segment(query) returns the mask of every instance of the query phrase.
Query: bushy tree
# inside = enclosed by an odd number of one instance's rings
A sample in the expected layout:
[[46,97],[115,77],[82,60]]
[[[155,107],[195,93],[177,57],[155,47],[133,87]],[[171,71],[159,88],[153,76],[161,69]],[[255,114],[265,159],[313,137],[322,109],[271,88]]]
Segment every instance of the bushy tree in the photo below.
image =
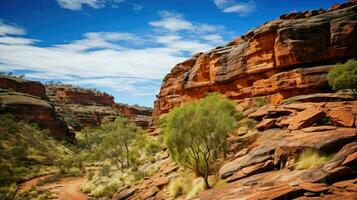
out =
[[89,151],[89,153],[92,153],[93,148],[98,144],[99,144],[101,140],[100,135],[101,137],[100,129],[90,128],[91,127],[87,127],[83,129],[82,129],[80,133],[81,138],[80,136],[78,139],[78,141],[83,147]]
[[97,155],[102,156],[111,160],[117,165],[118,169],[120,169],[125,166],[130,167],[131,154],[136,154],[132,150],[137,148],[133,148],[135,140],[142,135],[142,130],[134,124],[128,121],[128,119],[124,117],[119,117],[112,123],[106,125],[108,130],[112,130],[104,136],[96,151]]
[[345,89],[351,89],[356,96],[357,96],[357,61],[355,60],[348,60],[346,63],[342,64],[337,64],[333,69],[328,72],[327,78],[330,84],[334,90]]
[[173,109],[164,119],[162,126],[164,133],[165,144],[166,144],[169,150],[171,158],[176,162],[187,168],[194,170],[196,174],[204,178],[207,189],[211,187],[208,182],[208,177],[210,173],[210,167],[218,157],[225,153],[226,149],[226,141],[229,133],[236,127],[237,121],[236,116],[240,116],[236,110],[234,104],[231,100],[224,98],[217,94],[209,94],[206,98],[189,103],[184,104],[181,106]]

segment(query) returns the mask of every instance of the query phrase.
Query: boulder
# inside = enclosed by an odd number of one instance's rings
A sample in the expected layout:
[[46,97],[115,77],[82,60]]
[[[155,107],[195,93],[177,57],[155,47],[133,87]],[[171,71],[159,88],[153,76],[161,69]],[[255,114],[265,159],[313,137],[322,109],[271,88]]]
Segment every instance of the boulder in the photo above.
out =
[[264,119],[256,125],[257,130],[261,131],[266,130],[271,128],[275,125],[276,119],[275,119],[267,118],[269,119]]
[[311,125],[317,120],[324,116],[325,114],[321,109],[310,107],[305,110],[300,112],[290,120],[290,124],[288,128],[288,129],[293,130],[299,129],[307,127]]

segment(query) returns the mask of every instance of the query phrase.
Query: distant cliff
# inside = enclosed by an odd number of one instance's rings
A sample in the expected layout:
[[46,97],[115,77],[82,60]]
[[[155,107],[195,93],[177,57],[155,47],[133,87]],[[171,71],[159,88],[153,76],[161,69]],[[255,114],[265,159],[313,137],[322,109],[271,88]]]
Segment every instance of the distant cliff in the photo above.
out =
[[78,131],[87,126],[98,126],[104,117],[108,117],[112,119],[119,115],[127,117],[133,122],[142,127],[147,128],[151,119],[151,108],[118,104],[114,103],[114,96],[91,89],[78,88],[67,85],[49,85],[45,86],[39,82],[26,80],[22,78],[6,76],[0,76],[0,113],[10,113],[21,119],[39,124],[43,128],[48,128],[57,137],[62,138],[65,136],[72,138],[74,137],[74,131]]
[[143,128],[147,128],[151,119],[151,109],[149,108],[131,106],[123,104],[116,104],[114,101],[114,97],[106,93],[97,91],[93,89],[88,89],[70,86],[71,85],[46,85],[46,90],[49,100],[55,105],[56,109],[64,118],[72,130],[79,130],[86,126],[97,126],[105,117],[113,119],[118,115],[122,115],[129,118],[132,121]]

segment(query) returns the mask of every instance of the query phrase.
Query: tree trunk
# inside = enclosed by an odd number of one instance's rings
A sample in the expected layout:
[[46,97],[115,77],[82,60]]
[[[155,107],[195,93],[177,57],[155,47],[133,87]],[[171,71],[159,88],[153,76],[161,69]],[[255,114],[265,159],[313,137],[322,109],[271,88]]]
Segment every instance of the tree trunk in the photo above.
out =
[[203,177],[205,182],[206,188],[206,189],[210,189],[211,188],[208,182],[208,177]]
[[129,167],[130,166],[129,155],[129,150],[127,145],[125,145],[126,151],[127,167],[128,166]]

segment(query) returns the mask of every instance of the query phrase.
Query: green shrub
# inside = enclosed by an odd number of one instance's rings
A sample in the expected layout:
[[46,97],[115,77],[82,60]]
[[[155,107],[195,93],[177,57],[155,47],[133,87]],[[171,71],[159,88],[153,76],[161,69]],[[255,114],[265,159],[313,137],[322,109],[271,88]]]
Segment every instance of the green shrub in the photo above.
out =
[[219,179],[219,180],[215,182],[214,187],[217,188],[225,185],[228,183],[223,179]]
[[261,107],[268,104],[268,100],[264,97],[256,97],[254,98],[255,104],[259,107]]
[[108,176],[110,173],[110,166],[108,165],[103,165],[100,171],[99,172],[100,176]]
[[8,164],[2,163],[0,165],[0,185],[5,186],[3,185],[8,185],[14,181],[13,175],[13,171],[11,170],[10,166],[6,165]]
[[331,156],[322,155],[320,154],[316,151],[309,149],[307,149],[300,153],[297,164],[297,169],[308,169],[312,168],[317,167],[325,163],[332,158],[331,157]]
[[148,141],[147,139],[147,142],[145,146],[146,153],[150,155],[154,155],[160,151],[161,151],[162,147],[161,146],[157,141],[158,140],[153,139],[149,139]]
[[138,170],[134,172],[133,177],[134,175],[134,180],[135,182],[140,180],[144,179],[144,178],[149,176],[149,173],[146,171],[142,170]]
[[196,196],[199,193],[205,190],[205,186],[206,187],[204,179],[200,178],[197,178],[193,180],[191,184],[191,188],[189,192],[187,194],[185,199],[187,200],[192,198]]
[[347,89],[351,89],[357,97],[357,61],[352,59],[347,61],[347,62],[343,64],[339,64],[335,65],[335,67],[330,70],[327,76],[330,86],[332,86],[333,90]]

